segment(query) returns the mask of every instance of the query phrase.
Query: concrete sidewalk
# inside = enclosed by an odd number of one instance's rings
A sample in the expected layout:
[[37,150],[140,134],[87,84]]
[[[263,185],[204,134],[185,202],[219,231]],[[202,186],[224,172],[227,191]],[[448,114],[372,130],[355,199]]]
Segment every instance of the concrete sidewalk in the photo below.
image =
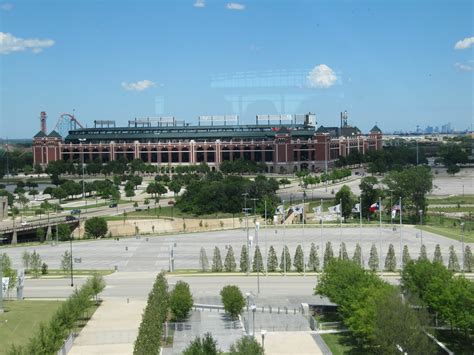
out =
[[[322,349],[315,339],[315,332],[303,332],[297,331],[295,332],[268,332],[265,336],[264,345],[265,355],[272,355],[295,354],[304,355],[326,355],[331,353],[328,348]],[[255,337],[258,342],[262,345],[262,339],[260,334],[256,334]],[[325,347],[323,342],[322,347]]]
[[140,300],[132,299],[129,304],[122,298],[118,299],[108,298],[101,305],[75,340],[69,355],[75,355],[102,354],[132,354],[134,342],[137,336],[143,310],[146,304],[146,300]]

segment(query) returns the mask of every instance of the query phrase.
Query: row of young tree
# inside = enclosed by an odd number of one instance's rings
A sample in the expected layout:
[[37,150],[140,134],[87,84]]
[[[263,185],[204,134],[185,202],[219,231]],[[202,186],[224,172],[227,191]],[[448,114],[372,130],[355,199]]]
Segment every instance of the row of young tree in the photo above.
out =
[[[305,266],[304,252],[301,245],[297,245],[293,259],[287,246],[285,245],[278,264],[278,259],[274,246],[269,247],[266,266],[262,257],[262,253],[259,246],[255,246],[249,271],[249,258],[247,245],[243,245],[240,252],[239,267],[240,272],[278,272],[291,271],[293,265],[295,272],[319,272],[335,259],[351,261],[362,267],[365,265],[361,247],[357,242],[351,259],[348,254],[346,244],[342,242],[336,257],[331,242],[327,242],[325,247],[322,266],[316,245],[311,243],[309,255]],[[226,247],[227,252],[223,263],[220,248],[214,247],[211,267],[204,247],[200,249],[199,262],[199,269],[203,272],[237,272],[237,264],[234,251],[232,246]],[[394,245],[390,243],[384,262],[383,270],[389,272],[397,271],[397,262]],[[376,245],[372,243],[367,264],[370,270],[377,271],[381,269],[379,254]],[[471,272],[474,268],[474,259],[471,248],[468,244],[464,249],[463,268],[464,272]],[[448,267],[450,271],[457,272],[461,270],[457,255],[452,244],[449,248]],[[440,245],[436,244],[432,262],[443,264],[443,258]],[[402,255],[402,265],[406,265],[411,259],[407,245],[404,245]],[[418,260],[428,260],[426,245],[421,245]]]
[[85,284],[79,289],[74,291],[72,295],[63,303],[53,315],[48,323],[41,323],[37,332],[23,345],[17,346],[13,345],[8,351],[8,355],[52,354],[54,354],[59,351],[68,335],[75,329],[79,321],[87,317],[87,311],[91,308],[93,300],[97,305],[99,301],[98,296],[106,286],[102,276],[97,274],[87,280]]
[[193,306],[193,298],[188,284],[182,281],[178,281],[171,292],[168,291],[168,285],[164,272],[157,275],[151,291],[148,296],[147,304],[142,317],[137,337],[134,344],[134,354],[140,355],[147,354],[159,354],[160,350],[163,333],[163,325],[167,320],[178,321],[184,321],[188,316]]

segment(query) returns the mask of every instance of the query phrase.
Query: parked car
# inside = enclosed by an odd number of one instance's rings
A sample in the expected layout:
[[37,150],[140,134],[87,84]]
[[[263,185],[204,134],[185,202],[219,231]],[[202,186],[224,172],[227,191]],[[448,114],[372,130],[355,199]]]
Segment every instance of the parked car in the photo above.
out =
[[117,207],[117,203],[111,203],[109,206],[109,208],[113,208]]
[[77,218],[71,215],[67,215],[69,216],[66,216],[66,221],[75,221],[76,219]]
[[81,210],[79,209],[74,209],[72,210],[71,211],[71,215],[80,214],[81,212]]
[[26,226],[30,224],[28,221],[25,220],[21,222],[21,226]]

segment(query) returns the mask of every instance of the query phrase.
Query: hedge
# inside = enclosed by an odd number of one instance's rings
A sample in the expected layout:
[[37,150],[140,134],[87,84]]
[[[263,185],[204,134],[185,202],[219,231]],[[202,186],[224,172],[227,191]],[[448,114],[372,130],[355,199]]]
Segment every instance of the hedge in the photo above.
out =
[[144,355],[159,354],[161,345],[161,341],[163,329],[163,324],[166,320],[168,315],[169,303],[168,284],[163,272],[158,274],[152,289],[149,294],[147,304],[142,317],[142,321],[140,325],[137,338],[134,345],[134,355]]
[[89,279],[79,290],[76,289],[73,293],[58,309],[53,315],[51,319],[48,323],[41,323],[37,332],[24,346],[18,346],[12,345],[8,353],[12,355],[47,354],[55,354],[59,351],[68,335],[73,331],[77,323],[89,307],[91,307],[93,298],[97,298],[97,294],[102,291],[103,287],[99,288],[93,286],[96,278],[101,278],[101,276],[95,276]]

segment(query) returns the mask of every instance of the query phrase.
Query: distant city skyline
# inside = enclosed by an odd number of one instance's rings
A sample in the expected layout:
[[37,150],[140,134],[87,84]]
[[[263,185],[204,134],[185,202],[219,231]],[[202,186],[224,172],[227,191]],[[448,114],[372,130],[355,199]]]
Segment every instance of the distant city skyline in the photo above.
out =
[[357,2],[265,1],[143,1],[96,2],[91,0],[62,2],[61,1],[0,1],[0,138],[30,138],[39,130],[40,111],[47,111],[49,132],[62,113],[73,113],[85,125],[92,126],[94,120],[115,120],[122,126],[135,117],[174,116],[196,124],[198,115],[240,115],[240,123],[253,123],[257,114],[294,114],[315,113],[318,125],[334,126],[339,124],[339,112],[348,110],[349,124],[357,126],[365,133],[376,123],[384,132],[424,130],[450,124],[458,130],[472,129],[474,61],[473,5],[471,1],[361,1]]

